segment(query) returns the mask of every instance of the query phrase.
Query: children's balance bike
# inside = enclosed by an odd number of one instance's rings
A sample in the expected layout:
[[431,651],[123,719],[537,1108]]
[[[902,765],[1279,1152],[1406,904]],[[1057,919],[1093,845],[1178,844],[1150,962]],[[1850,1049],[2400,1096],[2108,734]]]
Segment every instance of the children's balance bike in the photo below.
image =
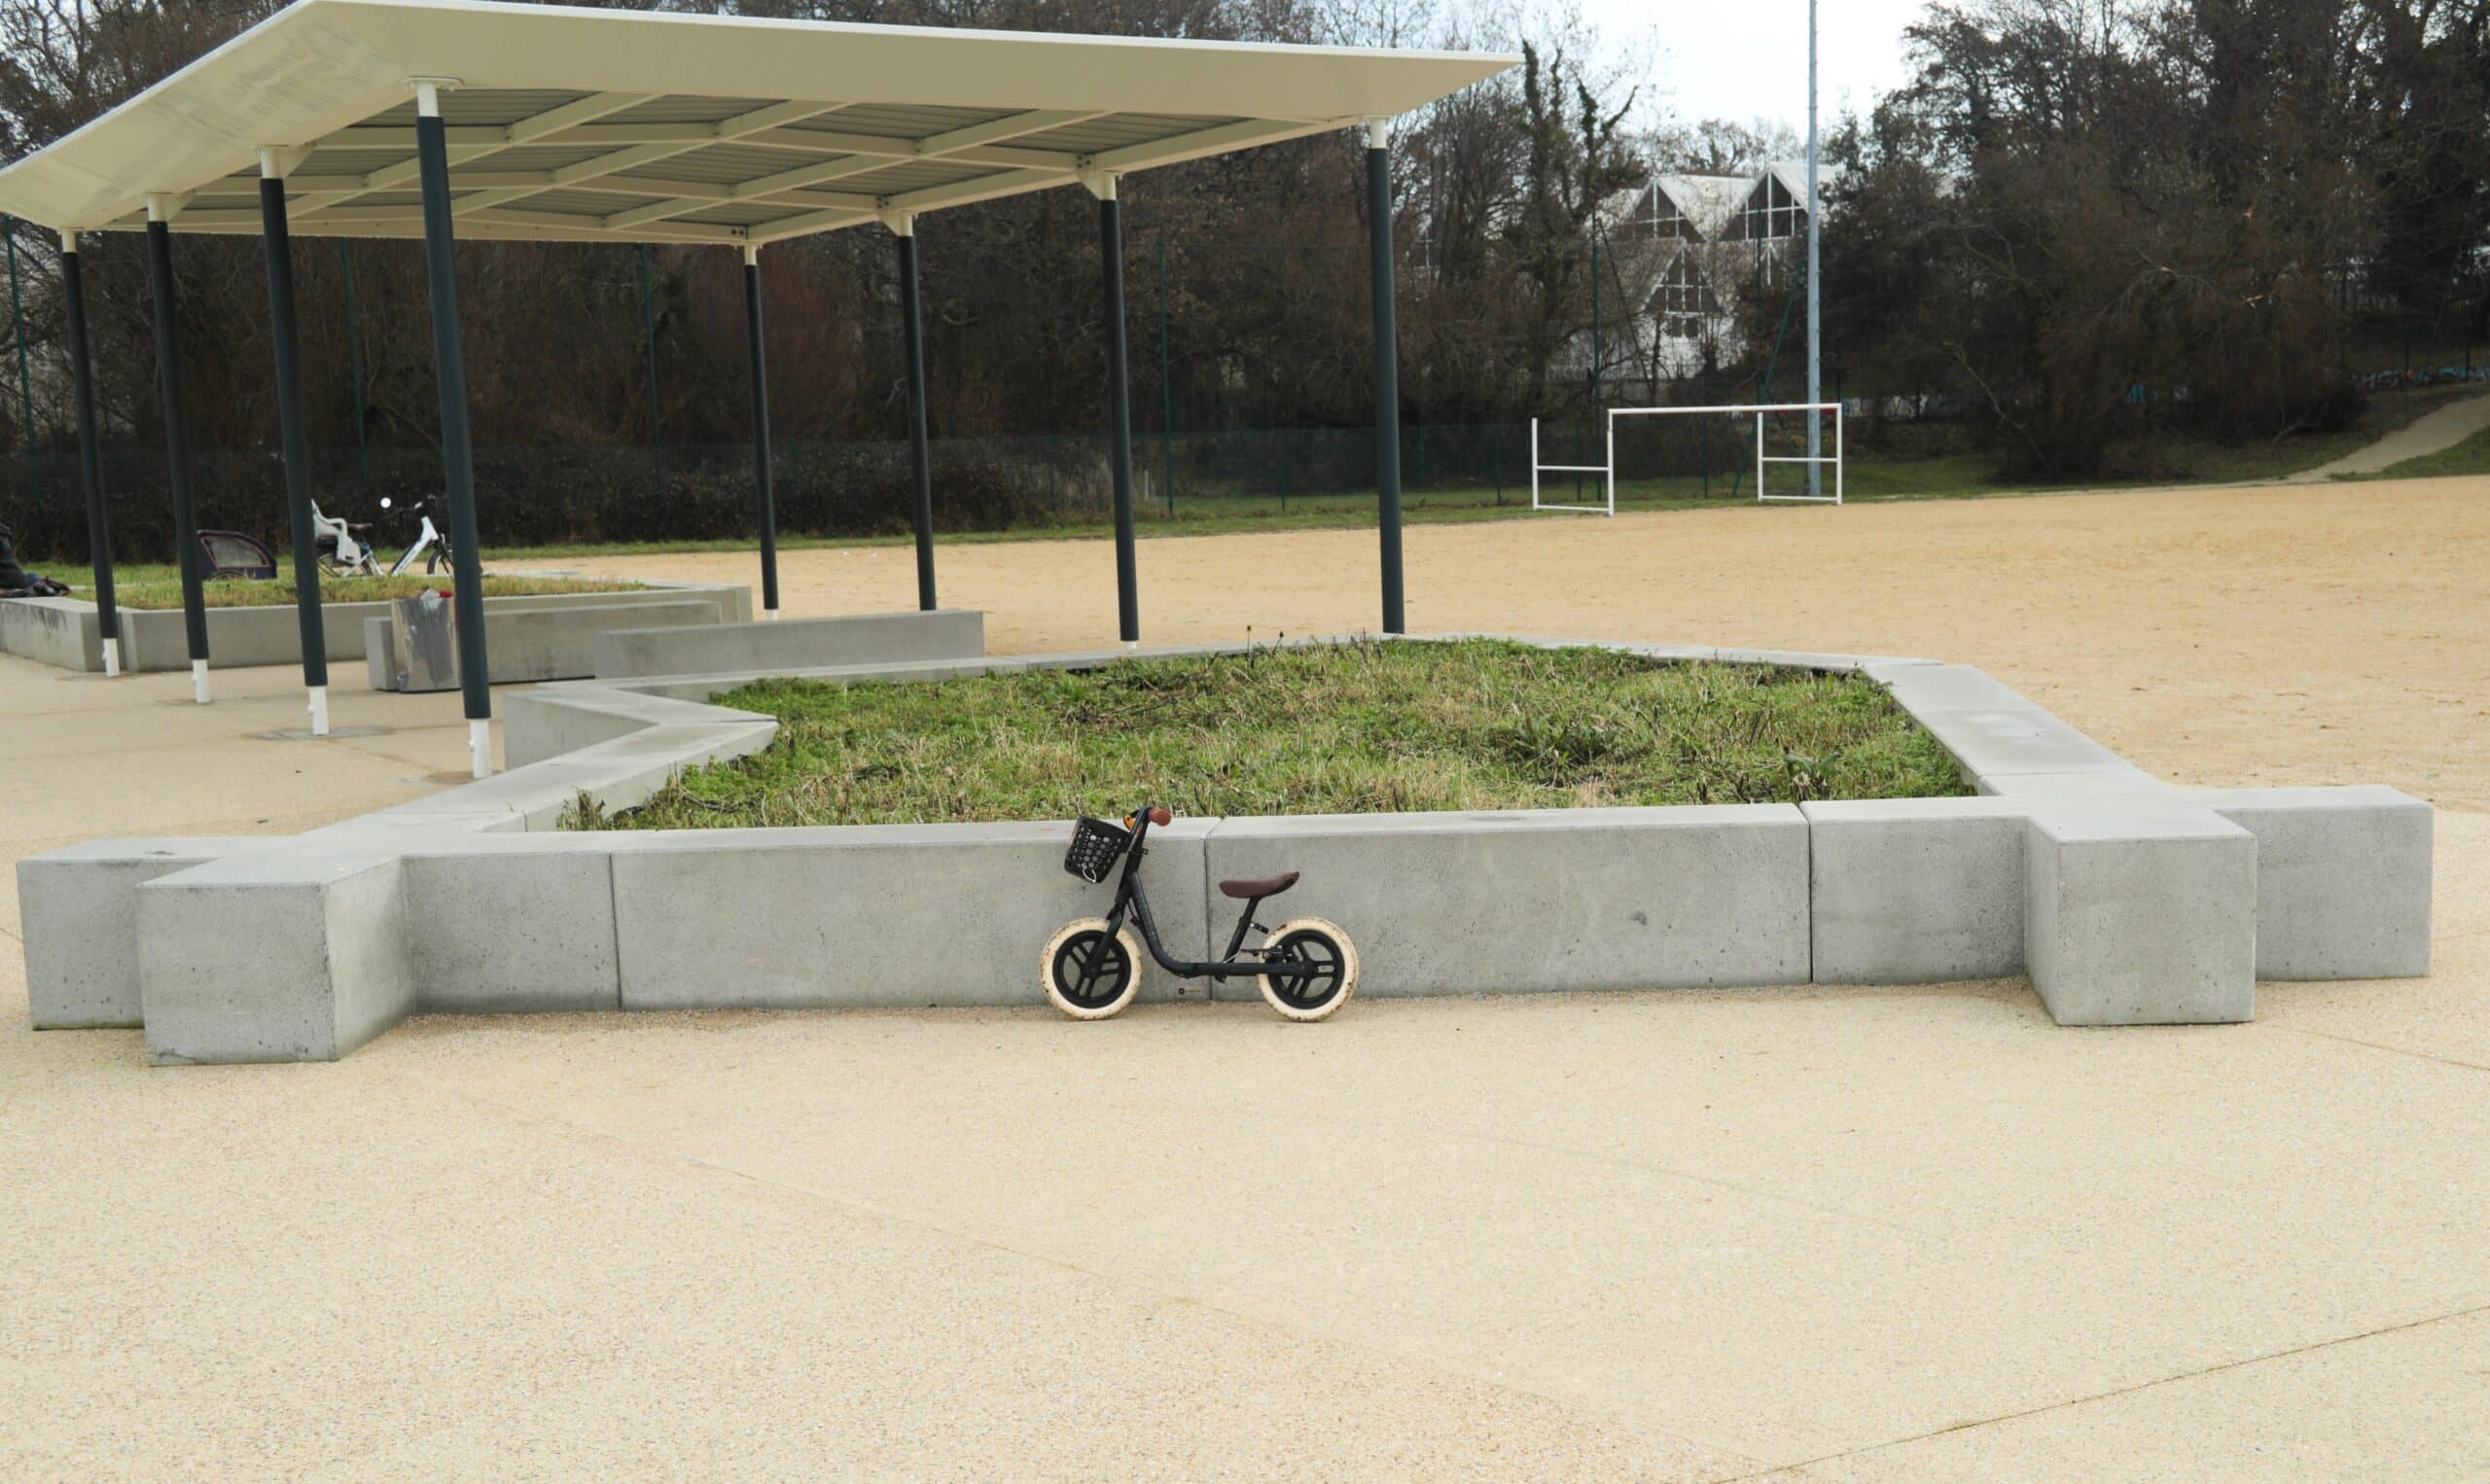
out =
[[[1254,910],[1264,900],[1285,893],[1300,878],[1295,870],[1268,877],[1223,880],[1219,892],[1244,903],[1223,959],[1198,964],[1171,958],[1161,943],[1138,871],[1151,827],[1168,825],[1174,816],[1164,807],[1148,807],[1127,818],[1122,825],[1082,817],[1065,859],[1066,870],[1092,884],[1102,884],[1122,859],[1114,901],[1106,917],[1076,919],[1053,936],[1041,955],[1041,979],[1049,1003],[1075,1019],[1099,1020],[1118,1014],[1133,1001],[1141,984],[1142,947],[1172,975],[1224,981],[1232,977],[1254,977],[1268,1005],[1292,1021],[1319,1021],[1333,1014],[1353,996],[1358,977],[1358,960],[1349,936],[1333,922],[1301,917],[1271,930],[1252,921]],[[1264,933],[1263,944],[1249,950],[1242,945],[1249,928]],[[1140,928],[1142,942],[1136,942],[1127,912]]]

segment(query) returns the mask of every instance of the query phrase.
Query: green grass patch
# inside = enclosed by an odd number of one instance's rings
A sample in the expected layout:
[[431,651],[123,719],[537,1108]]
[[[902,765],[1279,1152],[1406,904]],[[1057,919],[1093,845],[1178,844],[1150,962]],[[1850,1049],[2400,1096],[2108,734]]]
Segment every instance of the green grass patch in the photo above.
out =
[[1496,640],[1450,643],[1363,642],[1209,657],[1120,661],[1086,673],[1038,671],[924,683],[762,682],[717,696],[718,703],[779,717],[780,732],[762,754],[690,772],[642,807],[610,817],[584,809],[573,828],[667,828],[965,822],[1120,815],[1151,801],[1195,815],[1366,813],[1957,795],[1967,792],[1947,753],[1872,681],[1769,667],[1658,663],[1599,649],[1545,650]]
[[[328,578],[320,582],[323,604],[372,602],[416,596],[428,590],[446,590],[452,584],[446,573],[431,577]],[[181,609],[184,600],[177,570],[170,564],[121,567],[116,570],[116,601],[119,607],[135,610]],[[225,580],[201,583],[204,605],[209,608],[290,606],[297,600],[293,582],[290,577],[274,581]],[[620,590],[641,585],[624,579],[574,579],[485,575],[481,583],[486,597],[519,596]],[[92,596],[71,576],[82,596]]]

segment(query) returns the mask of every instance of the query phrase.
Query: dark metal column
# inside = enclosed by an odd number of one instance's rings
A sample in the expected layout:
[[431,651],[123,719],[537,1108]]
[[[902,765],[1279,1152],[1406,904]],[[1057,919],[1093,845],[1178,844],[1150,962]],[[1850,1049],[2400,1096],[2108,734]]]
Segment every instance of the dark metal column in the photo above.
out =
[[752,383],[757,510],[763,586],[763,606],[766,618],[778,618],[780,606],[762,290],[757,246],[743,249],[743,270]]
[[168,228],[154,198],[150,198],[147,228],[149,272],[157,336],[160,389],[175,524],[176,554],[184,599],[186,628],[195,700],[203,705],[209,701],[208,662],[209,652],[187,433]]
[[933,522],[926,388],[918,262],[912,218],[901,218],[894,226],[898,242],[908,396],[908,416],[914,500],[914,529],[920,610],[931,611],[937,607],[933,541]]
[[67,344],[73,374],[73,390],[93,580],[103,661],[107,677],[120,672],[118,618],[108,526],[100,471],[99,448],[82,271],[76,233],[63,232],[61,264]]
[[418,84],[416,135],[444,453],[444,472],[452,548],[453,596],[465,715],[469,723],[471,761],[475,777],[490,775],[489,721],[491,713],[468,401],[460,336],[445,138],[433,85]]
[[329,730],[326,696],[328,679],[319,570],[309,490],[308,457],[301,387],[301,364],[285,185],[283,180],[264,173],[260,190],[270,309],[270,325],[288,506],[303,679],[307,689],[312,735],[326,735]]
[[1138,644],[1139,631],[1133,493],[1133,466],[1126,338],[1126,316],[1119,201],[1116,181],[1109,176],[1099,199],[1106,340],[1108,346],[1113,490],[1120,636],[1126,645]]
[[1404,592],[1393,226],[1388,125],[1383,120],[1369,123],[1368,169],[1376,398],[1377,453],[1383,632],[1405,633]]

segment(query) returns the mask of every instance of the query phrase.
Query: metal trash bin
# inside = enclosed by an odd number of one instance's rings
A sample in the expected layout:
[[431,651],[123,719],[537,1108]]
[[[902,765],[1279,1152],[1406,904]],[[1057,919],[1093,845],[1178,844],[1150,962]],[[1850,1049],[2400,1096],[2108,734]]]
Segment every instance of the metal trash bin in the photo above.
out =
[[391,642],[393,668],[402,691],[439,691],[458,689],[460,682],[454,606],[445,592],[430,591],[413,598],[392,600]]

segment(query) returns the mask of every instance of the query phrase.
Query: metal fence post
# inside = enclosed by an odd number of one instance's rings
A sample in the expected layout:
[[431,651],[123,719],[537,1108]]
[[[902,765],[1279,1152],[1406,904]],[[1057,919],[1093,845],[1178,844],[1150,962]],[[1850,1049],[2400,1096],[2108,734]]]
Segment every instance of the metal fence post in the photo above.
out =
[[1389,136],[1389,121],[1379,118],[1367,122],[1370,265],[1375,369],[1382,630],[1390,634],[1405,634],[1399,429],[1396,303]]
[[30,499],[39,505],[41,497],[40,466],[31,398],[28,358],[19,286],[19,274],[15,238],[16,219],[0,214],[0,234],[5,234],[17,360],[20,385],[21,412],[21,433],[25,441],[30,479]]
[[415,131],[424,226],[424,237],[439,394],[446,501],[451,528],[454,618],[473,774],[480,779],[491,773],[489,724],[491,712],[469,407],[454,268],[454,231],[445,127],[440,112],[437,82],[416,82],[418,113]]
[[1162,232],[1156,243],[1156,270],[1162,403],[1162,457],[1164,477],[1163,498],[1166,513],[1172,517],[1175,512],[1176,483],[1172,438],[1172,397],[1166,283],[1166,261],[1165,240]]
[[652,294],[652,256],[649,244],[640,242],[637,246],[645,339],[647,352],[650,406],[650,432],[655,480],[661,493],[665,484],[659,394],[658,356]]
[[343,284],[344,308],[353,404],[359,483],[367,495],[372,486],[366,442],[364,389],[357,325],[357,305],[353,264],[349,241],[341,238],[338,242]]
[[210,699],[208,673],[209,644],[201,581],[190,450],[188,445],[175,295],[166,214],[175,204],[160,196],[148,197],[147,245],[160,373],[160,388],[175,525],[176,556],[184,598],[185,620],[195,701],[204,706]]
[[299,642],[311,733],[322,737],[330,733],[327,694],[328,677],[321,585],[312,511],[286,189],[277,151],[263,151],[260,188],[264,242],[270,306],[270,327],[295,581]]
[[1119,636],[1126,647],[1138,645],[1139,636],[1126,318],[1118,179],[1109,173],[1089,187],[1098,197],[1103,308],[1108,353],[1112,489],[1117,573]]
[[74,231],[63,231],[60,241],[64,326],[72,375],[73,403],[79,442],[81,478],[87,509],[89,548],[104,672],[108,678],[120,674],[119,624],[107,514],[101,479],[99,442],[78,237]]

